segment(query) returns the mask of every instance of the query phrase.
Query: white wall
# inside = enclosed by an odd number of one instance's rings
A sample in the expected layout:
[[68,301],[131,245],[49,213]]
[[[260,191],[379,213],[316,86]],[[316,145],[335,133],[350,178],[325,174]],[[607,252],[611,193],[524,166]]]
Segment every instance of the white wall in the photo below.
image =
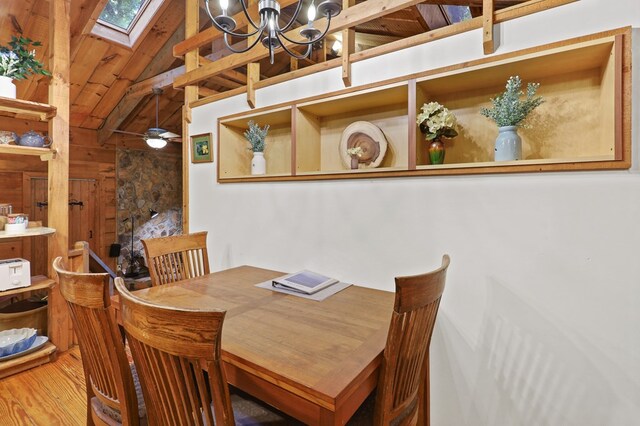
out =
[[[247,263],[288,272],[306,267],[349,281],[392,291],[394,276],[420,273],[438,266],[442,253],[450,253],[452,262],[432,346],[432,421],[434,425],[636,425],[640,416],[640,178],[638,171],[638,114],[634,112],[633,168],[628,171],[584,172],[312,182],[216,184],[215,167],[209,164],[190,165],[191,230],[208,230],[212,266],[217,270]],[[585,0],[502,24],[497,29],[501,41],[497,54],[629,25],[640,28],[640,3],[636,0]],[[480,30],[354,64],[355,85],[483,57]],[[260,107],[342,88],[339,68],[260,90],[256,95]],[[190,134],[213,131],[215,140],[217,117],[247,110],[245,96],[239,96],[194,109]],[[634,45],[633,97],[634,111],[640,109],[640,49]],[[636,45],[640,30],[633,30]]]

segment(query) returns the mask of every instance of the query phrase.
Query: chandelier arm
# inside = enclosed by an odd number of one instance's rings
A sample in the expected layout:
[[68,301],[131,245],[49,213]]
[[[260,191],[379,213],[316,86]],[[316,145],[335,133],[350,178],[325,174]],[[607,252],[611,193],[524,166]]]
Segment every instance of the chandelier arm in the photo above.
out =
[[297,59],[301,60],[307,58],[311,52],[312,48],[312,46],[310,43],[307,47],[307,51],[303,54],[299,54],[293,51],[286,47],[285,43],[279,37],[283,34],[277,33],[276,32],[276,36],[280,42],[281,47],[291,56]]
[[290,42],[298,45],[305,46],[311,45],[317,42],[325,37],[330,27],[331,16],[329,14],[327,17],[327,25],[324,31],[318,36],[315,39],[305,42],[296,41],[289,38],[283,33],[278,34],[281,36],[286,40]]
[[245,48],[243,49],[236,49],[229,43],[228,38],[227,38],[229,34],[225,33],[224,36],[224,42],[227,48],[234,53],[244,53],[248,51],[254,47],[260,40],[260,37],[256,37],[256,39],[249,45]]
[[291,27],[292,25],[296,20],[299,13],[300,12],[303,0],[298,0],[298,3],[295,11],[292,17],[288,23],[282,28],[281,27],[280,31],[285,31]]
[[245,34],[241,33],[237,33],[231,30],[226,29],[219,25],[215,17],[211,13],[209,5],[210,1],[209,0],[205,0],[205,8],[207,13],[216,29],[223,33],[223,34],[227,34],[231,35],[235,37],[243,38],[247,38],[255,35],[262,31],[263,28],[253,27],[257,29],[254,32]]
[[257,30],[260,28],[262,27],[257,25],[256,25],[252,18],[251,17],[248,12],[247,7],[244,0],[240,0],[241,5],[244,13],[249,23]]

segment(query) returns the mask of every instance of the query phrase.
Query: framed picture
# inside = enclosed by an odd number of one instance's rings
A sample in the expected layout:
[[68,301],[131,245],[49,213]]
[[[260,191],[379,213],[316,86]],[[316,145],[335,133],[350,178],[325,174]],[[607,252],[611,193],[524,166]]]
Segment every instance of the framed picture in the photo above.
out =
[[211,162],[213,161],[213,156],[211,142],[212,138],[210,133],[196,135],[190,136],[191,142],[191,157],[192,163]]

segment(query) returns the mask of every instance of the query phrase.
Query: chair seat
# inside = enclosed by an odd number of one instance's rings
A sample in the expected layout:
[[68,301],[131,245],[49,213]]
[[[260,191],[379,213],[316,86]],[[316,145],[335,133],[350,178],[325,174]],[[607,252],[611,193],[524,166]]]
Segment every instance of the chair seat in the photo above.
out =
[[[91,399],[91,404],[94,411],[100,418],[101,420],[110,425],[117,426],[122,424],[122,419],[121,412],[102,403],[96,396]],[[129,366],[131,371],[138,403],[138,414],[141,425],[147,425],[146,414],[146,408],[140,383],[136,368],[133,362],[130,361]]]
[[230,393],[231,399],[236,425],[245,426],[256,426],[260,425],[271,426],[303,426],[304,424],[292,418],[270,406],[237,389],[231,388]]

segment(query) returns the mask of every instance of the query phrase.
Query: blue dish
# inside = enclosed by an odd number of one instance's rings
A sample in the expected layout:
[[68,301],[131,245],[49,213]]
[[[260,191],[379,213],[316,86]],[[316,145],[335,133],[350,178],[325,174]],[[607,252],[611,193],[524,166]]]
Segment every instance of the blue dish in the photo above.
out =
[[37,330],[32,328],[22,328],[20,329],[11,329],[0,332],[0,357],[11,355],[23,351],[31,346],[34,342],[37,336]]
[[43,346],[48,342],[48,336],[36,336],[35,340],[30,346],[23,350],[19,352],[13,354],[0,357],[0,362],[7,361],[21,356],[26,355],[39,349]]

